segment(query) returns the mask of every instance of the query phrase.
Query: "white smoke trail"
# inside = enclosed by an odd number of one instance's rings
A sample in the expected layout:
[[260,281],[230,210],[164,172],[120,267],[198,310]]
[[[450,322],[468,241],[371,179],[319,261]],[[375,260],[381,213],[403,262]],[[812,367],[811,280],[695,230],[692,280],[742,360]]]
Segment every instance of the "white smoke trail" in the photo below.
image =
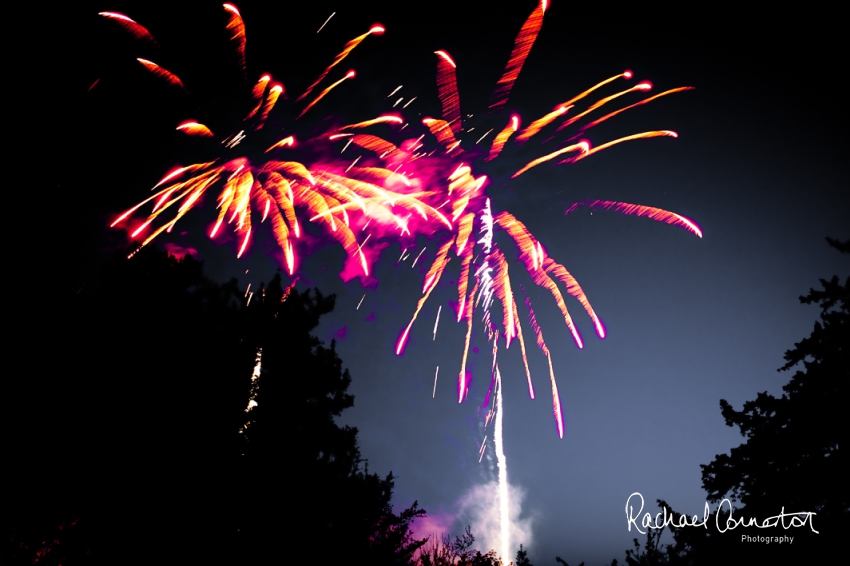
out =
[[494,291],[491,273],[490,257],[493,244],[493,219],[489,198],[479,216],[481,223],[480,232],[482,236],[478,243],[483,244],[485,254],[482,263],[475,273],[481,288],[479,296],[484,314],[483,321],[489,337],[493,344],[493,371],[495,376],[496,396],[494,440],[498,474],[497,484],[499,549],[503,564],[509,560],[511,547],[510,532],[511,519],[509,513],[510,505],[506,463],[503,440],[503,410],[501,377],[497,361],[499,331],[493,332],[491,328],[490,310],[493,300]]
[[501,375],[497,364],[496,369],[497,390],[496,395],[496,410],[494,438],[498,472],[499,511],[500,519],[500,549],[503,563],[509,559],[511,546],[510,535],[509,496],[508,490],[507,469],[502,435],[503,429],[503,412]]

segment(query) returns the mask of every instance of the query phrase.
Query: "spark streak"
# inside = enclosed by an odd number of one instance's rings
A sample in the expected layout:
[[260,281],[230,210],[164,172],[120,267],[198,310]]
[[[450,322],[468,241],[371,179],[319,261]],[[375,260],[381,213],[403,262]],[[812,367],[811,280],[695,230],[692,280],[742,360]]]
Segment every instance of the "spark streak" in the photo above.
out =
[[437,381],[439,370],[439,366],[436,366],[435,376],[433,390],[432,394],[432,398],[435,398],[436,387],[437,385]]
[[318,34],[325,26],[335,14],[337,12],[332,12],[332,13],[327,19],[320,27],[317,31],[316,33]]
[[433,331],[433,338],[432,342],[436,340],[436,335],[439,322],[441,309],[442,305],[438,306],[438,310]]

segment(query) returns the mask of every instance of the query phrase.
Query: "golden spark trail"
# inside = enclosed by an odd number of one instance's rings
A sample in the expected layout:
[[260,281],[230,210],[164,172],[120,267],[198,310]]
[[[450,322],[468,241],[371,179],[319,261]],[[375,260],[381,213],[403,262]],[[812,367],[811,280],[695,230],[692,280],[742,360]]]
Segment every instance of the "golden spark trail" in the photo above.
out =
[[619,92],[604,98],[593,104],[586,110],[565,121],[558,126],[557,130],[560,131],[586,115],[592,112],[602,106],[620,97],[632,92],[639,91],[646,91],[651,89],[652,85],[647,82],[642,82],[628,89]]
[[512,116],[510,121],[497,135],[494,139],[488,156],[486,159],[487,161],[495,159],[499,155],[508,139],[516,132],[519,126],[519,118],[516,116]]
[[628,141],[640,139],[645,139],[662,136],[673,137],[678,137],[678,133],[668,130],[663,130],[659,131],[652,131],[635,134],[628,136],[622,137],[593,148],[572,159],[571,161],[577,161],[595,153],[603,150],[615,145]]
[[553,111],[534,121],[519,134],[517,135],[516,142],[521,143],[525,142],[547,125],[568,111],[573,106],[567,106],[561,105]]
[[248,120],[254,116],[260,109],[263,103],[263,95],[268,84],[271,79],[270,75],[266,74],[261,77],[256,84],[252,92],[252,97],[255,101],[255,105],[244,120]]
[[461,367],[458,380],[458,403],[462,402],[467,392],[466,367],[473,323],[473,312],[475,299],[478,291],[478,283],[477,280],[470,294],[465,303],[466,310],[464,316],[467,322],[467,330],[463,352]]
[[572,105],[576,102],[586,97],[593,92],[606,85],[618,79],[622,78],[631,79],[633,75],[632,71],[627,70],[622,73],[608,78],[600,82],[565,102],[560,106],[568,107]]
[[303,94],[299,96],[296,102],[299,102],[308,96],[317,85],[329,74],[331,70],[344,60],[351,52],[355,48],[367,37],[372,34],[381,35],[386,29],[378,25],[372,27],[369,31],[355,38],[347,43],[342,51],[336,56],[334,60],[316,80],[307,88]]
[[346,80],[350,79],[355,77],[355,71],[349,71],[346,75],[326,88],[310,103],[304,108],[298,116],[299,119],[302,116],[314,106],[326,95],[337,86]]
[[571,145],[541,157],[531,161],[518,171],[513,174],[511,178],[515,178],[532,168],[538,165],[546,162],[566,153],[577,151],[581,152],[583,154],[587,154],[590,150],[587,142],[579,142],[579,143]]
[[343,126],[339,129],[340,131],[348,129],[362,128],[381,123],[393,123],[400,124],[404,122],[400,117],[392,115],[384,115],[373,119]]
[[694,90],[694,87],[680,87],[665,91],[623,108],[610,113],[581,127],[580,130],[585,131],[625,111],[641,106],[659,98],[672,94],[685,91]]
[[197,122],[191,121],[187,121],[178,126],[176,129],[190,135],[196,135],[204,137],[214,137],[213,132],[206,126]]
[[179,87],[185,91],[185,86],[178,76],[157,64],[146,59],[140,58],[136,59],[140,63],[154,75],[165,80],[171,84]]
[[459,102],[459,97],[455,72],[456,68],[456,64],[446,52],[442,51],[435,51],[438,56],[438,67],[437,76],[438,94],[442,107],[442,115],[444,120],[449,123],[452,130],[456,136],[461,130],[461,118]]
[[396,350],[397,355],[401,354],[406,343],[409,332],[418,315],[431,293],[438,283],[446,265],[450,260],[448,253],[454,240],[449,240],[439,250],[431,267],[426,275],[425,282],[423,286],[423,296],[417,304],[417,307],[410,322],[398,340]]
[[240,59],[240,68],[244,73],[247,69],[245,51],[246,38],[245,31],[245,26],[240,14],[236,7],[231,4],[224,4],[223,6],[228,13],[230,17],[226,28],[231,32],[231,40],[237,44],[236,49]]
[[517,37],[507,66],[502,76],[499,80],[493,96],[493,101],[490,105],[490,109],[499,109],[506,104],[511,90],[518,76],[542,26],[543,16],[546,9],[546,0],[542,0],[538,6],[532,13],[522,27]]
[[597,200],[593,201],[588,200],[583,202],[574,204],[565,211],[566,215],[582,206],[586,206],[591,209],[613,210],[624,214],[645,217],[664,223],[681,227],[702,238],[702,232],[699,226],[691,220],[683,216],[658,208],[621,202]]
[[123,14],[115,12],[100,12],[99,15],[115,21],[137,39],[143,39],[150,42],[154,45],[159,46],[148,30],[127,16]]
[[263,128],[270,112],[275,105],[280,95],[283,91],[283,85],[277,84],[269,90],[269,93],[261,111],[259,120],[255,129],[259,130]]

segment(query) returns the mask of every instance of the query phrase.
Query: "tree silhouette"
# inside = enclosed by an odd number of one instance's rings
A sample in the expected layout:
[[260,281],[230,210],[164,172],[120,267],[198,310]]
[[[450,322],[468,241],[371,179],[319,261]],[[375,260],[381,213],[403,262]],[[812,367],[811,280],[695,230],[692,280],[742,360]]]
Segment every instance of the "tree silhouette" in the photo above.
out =
[[[678,563],[679,556],[677,550],[673,544],[661,544],[660,539],[665,529],[646,529],[646,541],[642,549],[638,538],[633,538],[634,548],[625,550],[625,562],[627,566],[664,566]],[[657,500],[659,507],[667,510],[668,515],[673,513],[672,509],[662,500]],[[612,561],[611,566],[619,566],[616,559]],[[561,563],[566,564],[563,560],[558,559]]]
[[[258,560],[281,558],[327,563],[346,560],[374,564],[408,564],[423,541],[412,540],[408,525],[424,513],[416,504],[396,516],[390,504],[394,481],[391,473],[384,479],[368,472],[357,445],[355,428],[337,425],[334,418],[353,405],[353,397],[346,392],[351,379],[336,353],[333,341],[328,349],[310,334],[322,315],[332,311],[334,298],[282,287],[278,275],[260,293],[260,298],[251,305],[246,339],[262,351],[257,406],[252,409],[244,435],[246,439],[241,467],[245,503],[239,529],[244,553]],[[296,547],[281,547],[284,539],[298,541]]]
[[479,550],[472,548],[475,538],[469,525],[462,536],[456,536],[453,541],[450,535],[445,535],[441,538],[433,537],[428,542],[421,550],[418,559],[420,566],[498,566],[502,563],[496,555],[495,550],[491,550],[484,554]]
[[[22,358],[29,360],[28,371],[5,383],[2,397],[9,405],[3,443],[4,461],[16,463],[8,471],[1,519],[0,563],[77,564],[154,563],[261,563],[296,560],[312,564],[346,559],[373,564],[410,564],[421,541],[411,539],[409,524],[424,513],[416,504],[397,515],[391,508],[393,477],[368,474],[360,455],[354,428],[338,426],[333,419],[354,402],[347,389],[351,379],[335,352],[310,335],[322,315],[333,309],[333,298],[314,293],[284,292],[277,277],[249,303],[235,280],[221,286],[204,278],[201,264],[189,256],[179,259],[152,248],[143,248],[128,261],[126,252],[119,252],[76,293],[42,294],[28,304],[28,322],[20,326]],[[262,370],[252,412],[244,412],[253,386],[252,371],[261,350]]]
[[95,563],[142,560],[174,547],[173,557],[205,556],[203,547],[189,551],[184,540],[209,541],[219,539],[229,530],[221,517],[228,504],[225,479],[238,439],[237,431],[250,376],[250,352],[239,341],[239,294],[235,284],[220,286],[203,279],[200,263],[189,257],[180,260],[152,248],[143,249],[128,262],[125,251],[117,253],[78,293],[44,292],[28,303],[18,352],[30,360],[27,371],[7,386],[12,404],[7,455],[15,464],[9,480],[13,492],[6,500],[3,528],[12,533],[3,552],[30,563],[40,551],[39,563],[72,563],[78,559]]
[[[821,288],[799,298],[803,304],[819,304],[821,311],[812,333],[785,353],[786,364],[777,371],[785,371],[801,366],[785,386],[781,398],[762,392],[737,411],[725,399],[719,402],[727,426],[738,427],[746,441],[728,454],[720,454],[710,464],[702,466],[702,481],[710,502],[719,504],[725,497],[734,503],[734,519],[755,518],[760,522],[782,513],[809,512],[817,514],[811,519],[817,534],[808,526],[784,529],[781,525],[765,528],[739,526],[722,534],[715,528],[713,515],[708,529],[688,527],[673,529],[675,544],[670,550],[671,564],[764,563],[804,563],[818,557],[840,556],[840,536],[850,525],[850,489],[847,482],[850,472],[847,449],[848,435],[845,416],[848,401],[850,326],[850,277],[843,283],[835,276],[829,280],[820,279]],[[743,535],[755,537],[794,536],[793,544],[742,542]],[[827,238],[829,245],[843,253],[850,253],[850,242],[840,242]],[[729,516],[727,504],[721,513],[719,521],[724,527]],[[659,501],[671,513],[669,506]]]
[[521,543],[515,558],[515,566],[533,566],[529,559],[528,560],[527,552]]

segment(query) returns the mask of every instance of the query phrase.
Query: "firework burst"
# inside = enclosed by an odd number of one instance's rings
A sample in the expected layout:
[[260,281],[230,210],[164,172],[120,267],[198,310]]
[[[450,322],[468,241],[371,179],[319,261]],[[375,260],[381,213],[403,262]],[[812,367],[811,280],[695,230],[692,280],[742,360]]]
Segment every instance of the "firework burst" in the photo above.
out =
[[[175,126],[189,137],[218,141],[216,152],[205,161],[179,167],[162,178],[149,197],[117,217],[111,226],[129,223],[146,206],[147,216],[128,229],[144,246],[200,205],[207,192],[215,191],[217,214],[209,233],[213,239],[228,227],[238,236],[237,258],[245,254],[258,227],[268,221],[291,276],[298,267],[297,244],[306,223],[318,224],[348,255],[343,275],[367,277],[384,241],[397,241],[410,250],[419,235],[447,234],[427,268],[420,298],[408,325],[401,332],[394,351],[401,355],[414,324],[453,258],[459,262],[457,321],[466,325],[466,334],[457,384],[458,403],[467,398],[469,383],[466,367],[476,307],[482,307],[484,332],[493,343],[503,338],[505,348],[518,341],[531,398],[535,394],[527,359],[526,340],[506,256],[495,242],[496,231],[508,235],[530,280],[550,293],[577,347],[585,344],[572,318],[563,292],[576,300],[592,322],[597,336],[604,338],[607,330],[580,285],[565,266],[549,257],[542,243],[510,212],[498,209],[487,195],[488,178],[476,172],[484,163],[496,160],[507,147],[527,144],[545,132],[554,148],[517,169],[511,177],[518,177],[537,167],[573,163],[618,144],[641,139],[678,136],[671,130],[654,130],[628,135],[593,146],[587,137],[590,130],[621,113],[691,87],[679,87],[634,101],[628,100],[653,88],[645,81],[607,93],[634,76],[629,70],[616,74],[571,97],[523,127],[519,116],[508,111],[509,96],[541,29],[548,3],[538,3],[519,31],[506,68],[497,83],[488,109],[491,128],[483,136],[466,126],[456,79],[458,64],[447,51],[435,51],[436,79],[441,115],[408,123],[403,106],[388,113],[339,126],[303,140],[297,139],[297,120],[321,105],[323,98],[355,77],[354,71],[341,71],[341,63],[370,36],[385,32],[378,24],[348,42],[305,91],[290,102],[283,84],[264,73],[247,89],[244,119],[224,136],[192,118]],[[701,237],[701,230],[692,220],[659,208],[621,202],[597,200],[574,204],[567,213],[580,206],[641,216],[682,228]],[[528,300],[524,303],[535,342],[547,360],[557,434],[563,438],[564,421],[550,352]],[[242,70],[247,76],[245,25],[236,6],[225,3],[226,29]],[[100,15],[127,30],[137,41],[157,44],[148,30],[124,14],[105,12]],[[172,71],[141,57],[138,61],[153,77],[186,90],[186,84]],[[293,117],[282,130],[265,127],[283,105]],[[488,401],[496,385],[497,364],[495,358]],[[377,128],[396,130],[390,135],[376,135]],[[498,317],[490,308],[497,300],[501,309]],[[391,104],[397,89],[386,98]],[[427,131],[414,138],[421,126]]]
[[[609,92],[617,83],[633,79],[633,73],[627,70],[605,79],[564,101],[523,127],[519,116],[508,111],[509,96],[541,29],[548,2],[541,1],[520,28],[508,62],[491,98],[486,121],[489,127],[483,135],[478,132],[481,120],[472,128],[462,110],[456,75],[459,64],[446,50],[435,51],[437,89],[442,115],[422,119],[448,168],[445,182],[446,206],[450,208],[454,229],[427,272],[423,293],[410,322],[400,336],[395,350],[401,355],[413,324],[452,256],[461,262],[458,280],[458,321],[466,324],[466,337],[458,379],[457,398],[460,403],[467,397],[469,381],[466,366],[476,306],[481,306],[484,331],[490,340],[503,339],[505,349],[515,341],[519,343],[530,397],[535,397],[524,336],[507,259],[494,240],[495,231],[506,234],[517,250],[519,260],[533,282],[550,293],[576,345],[583,349],[584,341],[570,313],[563,292],[575,299],[591,320],[596,334],[603,339],[606,334],[605,327],[582,288],[566,267],[549,257],[543,245],[520,220],[508,211],[496,211],[486,193],[488,177],[475,173],[488,162],[498,159],[508,147],[519,147],[545,134],[554,149],[531,160],[510,176],[515,178],[535,168],[549,165],[574,163],[616,145],[634,140],[678,136],[671,130],[645,131],[610,140],[595,146],[587,139],[590,130],[628,110],[693,87],[678,87],[634,101],[628,98],[652,90],[652,84],[644,81]],[[566,214],[581,206],[645,217],[682,228],[702,238],[701,230],[692,220],[660,208],[614,201],[590,200],[569,206]],[[564,421],[550,352],[530,304],[526,299],[528,319],[537,345],[548,361],[553,410],[558,436],[564,437]],[[485,403],[486,407],[496,386],[498,365],[495,361]],[[500,305],[500,317],[490,311],[495,299]]]
[[[382,220],[375,227],[393,226],[401,235],[411,235],[409,217],[415,214],[424,224],[442,223],[450,230],[451,222],[426,202],[429,192],[421,190],[421,184],[385,167],[356,167],[339,159],[315,159],[327,151],[318,148],[340,139],[370,151],[380,151],[384,159],[396,160],[397,147],[364,131],[377,124],[401,125],[401,117],[388,115],[339,127],[336,131],[302,141],[296,141],[293,122],[287,132],[264,132],[271,116],[287,99],[284,85],[273,80],[270,74],[262,74],[250,89],[243,121],[221,136],[205,124],[193,119],[177,124],[175,129],[188,136],[219,141],[218,147],[209,160],[176,168],[163,177],[153,188],[151,195],[116,218],[110,226],[125,225],[147,206],[147,217],[129,229],[131,237],[146,245],[164,232],[170,232],[178,221],[199,205],[210,191],[216,191],[217,217],[210,231],[210,238],[218,237],[225,227],[231,227],[239,238],[237,257],[244,255],[259,224],[268,223],[283,253],[287,271],[293,275],[297,264],[295,241],[301,236],[304,220],[322,225],[328,234],[342,245],[349,258],[347,269],[368,277],[371,263],[364,245],[373,234],[360,232],[370,218]],[[385,29],[374,25],[368,31],[349,42],[319,77],[294,103],[298,108],[297,120],[313,109],[330,92],[356,75],[350,70],[326,87],[323,83],[358,45],[371,35],[380,35]],[[223,4],[228,17],[227,30],[244,72],[248,73],[245,59],[246,37],[245,25],[237,8],[231,4]],[[100,15],[121,25],[137,39],[156,43],[148,30],[124,14],[105,12]],[[177,74],[148,59],[138,58],[138,62],[156,78],[186,90],[186,86]]]

